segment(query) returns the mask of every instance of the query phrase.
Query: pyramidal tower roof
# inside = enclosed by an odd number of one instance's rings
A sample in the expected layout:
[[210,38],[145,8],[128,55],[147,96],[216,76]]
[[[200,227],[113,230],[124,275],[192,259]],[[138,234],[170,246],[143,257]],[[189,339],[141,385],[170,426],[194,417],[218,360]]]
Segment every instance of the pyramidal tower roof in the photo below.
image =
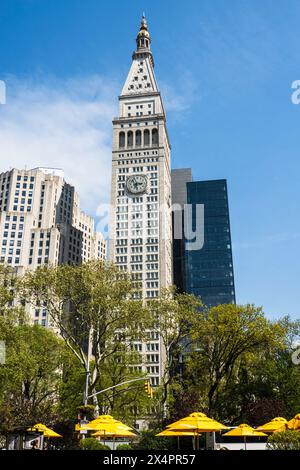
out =
[[120,96],[128,95],[132,95],[159,92],[154,73],[154,62],[151,50],[151,36],[148,27],[145,15],[142,15],[141,24],[136,39],[136,49],[133,54],[132,58],[133,58],[132,64],[123,88]]

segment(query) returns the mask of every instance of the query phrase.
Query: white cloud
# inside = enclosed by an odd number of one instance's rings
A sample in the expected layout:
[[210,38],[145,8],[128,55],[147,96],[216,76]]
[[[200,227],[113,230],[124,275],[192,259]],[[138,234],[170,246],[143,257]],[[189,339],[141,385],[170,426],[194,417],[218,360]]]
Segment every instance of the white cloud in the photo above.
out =
[[11,77],[6,78],[7,94],[7,104],[0,107],[0,171],[5,171],[12,167],[21,168],[31,168],[39,166],[58,167],[64,169],[66,181],[74,185],[80,196],[82,208],[91,214],[95,214],[98,205],[109,201],[110,187],[111,153],[111,120],[116,115],[118,86],[98,76],[72,79],[63,81],[52,78],[26,79],[21,80]]
[[179,74],[175,84],[171,84],[170,82],[160,81],[162,97],[167,113],[171,113],[174,120],[180,119],[195,103],[201,99],[201,85],[189,71],[179,72]]
[[[64,80],[51,77],[18,78],[11,76],[6,77],[7,99],[6,104],[0,106],[0,172],[15,168],[53,167],[64,169],[66,181],[75,187],[80,196],[82,209],[94,216],[103,215],[103,208],[97,211],[98,205],[110,203],[112,118],[118,114],[117,96],[120,90],[120,84],[99,76],[91,76]],[[176,91],[174,86],[166,82],[162,83],[162,94],[167,113],[171,113],[174,121],[181,119],[195,100],[197,84],[189,74],[185,73],[180,81],[180,88]]]

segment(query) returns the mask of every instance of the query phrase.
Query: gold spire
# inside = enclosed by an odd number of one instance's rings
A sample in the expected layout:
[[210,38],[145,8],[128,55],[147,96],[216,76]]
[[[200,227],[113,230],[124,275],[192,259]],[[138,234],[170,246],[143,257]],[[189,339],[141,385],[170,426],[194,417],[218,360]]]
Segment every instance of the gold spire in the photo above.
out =
[[148,30],[146,18],[144,12],[141,20],[141,24],[139,32],[136,39],[137,43],[138,50],[143,49],[150,50],[150,46],[151,40],[150,34]]
[[143,28],[147,29],[147,23],[145,15],[145,13],[143,13],[142,16],[141,25],[141,29]]

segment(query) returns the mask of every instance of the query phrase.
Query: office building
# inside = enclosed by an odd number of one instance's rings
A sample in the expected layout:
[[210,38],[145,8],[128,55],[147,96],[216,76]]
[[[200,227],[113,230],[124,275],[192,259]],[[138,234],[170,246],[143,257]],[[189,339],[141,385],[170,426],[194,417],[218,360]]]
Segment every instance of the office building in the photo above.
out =
[[[111,211],[109,246],[109,257],[120,269],[131,273],[137,290],[136,297],[144,300],[158,298],[161,288],[172,285],[172,229],[171,196],[170,144],[166,126],[166,117],[160,92],[154,74],[154,61],[150,47],[151,39],[144,15],[136,40],[137,47],[134,53],[130,70],[119,98],[119,116],[113,119],[113,137],[112,160]],[[145,359],[141,368],[150,375],[153,385],[158,385],[163,366],[163,349],[159,336],[153,336],[149,344],[136,345]]]
[[[235,303],[235,292],[231,237],[227,185],[226,179],[205,181],[192,181],[190,170],[185,169],[172,171],[172,202],[183,206],[187,204],[182,221],[184,227],[184,220],[194,233],[198,225],[203,232],[203,246],[196,249],[183,235],[183,241],[174,239],[174,281],[180,290],[199,296],[205,305],[210,306],[227,303]],[[196,220],[196,205],[203,206],[204,220]],[[187,206],[192,211],[188,213]]]
[[[93,219],[80,210],[80,204],[79,197],[74,188],[64,180],[63,170],[44,168],[38,168],[30,170],[22,170],[14,169],[0,174],[0,262],[15,268],[20,274],[28,270],[33,270],[44,264],[55,265],[66,263],[79,264],[94,259],[106,259],[106,243],[102,234],[95,231]],[[33,320],[46,326],[48,319],[40,317]]]

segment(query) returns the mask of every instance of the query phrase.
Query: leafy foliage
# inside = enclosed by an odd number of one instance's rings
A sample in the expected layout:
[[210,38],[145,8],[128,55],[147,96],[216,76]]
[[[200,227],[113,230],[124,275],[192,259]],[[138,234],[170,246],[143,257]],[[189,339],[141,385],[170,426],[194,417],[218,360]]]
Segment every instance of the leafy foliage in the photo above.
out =
[[132,446],[129,444],[119,444],[116,448],[116,450],[126,451],[127,450],[132,450]]
[[60,378],[59,370],[62,366],[62,355],[64,348],[63,342],[56,337],[54,333],[37,325],[12,325],[8,319],[9,329],[5,318],[0,318],[0,334],[6,343],[7,353],[6,364],[0,368],[0,415],[1,429],[5,432],[20,427],[29,426],[37,422],[46,421],[53,422],[54,403],[58,393]]
[[[128,275],[120,272],[115,266],[99,261],[92,261],[79,266],[61,265],[56,267],[44,266],[33,272],[27,273],[22,284],[22,292],[24,299],[32,304],[42,303],[46,305],[53,325],[57,328],[65,342],[80,363],[86,374],[89,370],[89,366],[87,342],[89,338],[92,345],[93,363],[93,368],[90,375],[90,391],[95,392],[97,384],[101,378],[104,365],[111,357],[117,363],[119,355],[124,356],[133,341],[142,339],[149,317],[148,312],[139,301],[133,300],[133,286]],[[98,401],[95,396],[94,404],[98,409]]]
[[296,431],[288,430],[290,431],[278,432],[273,434],[268,438],[267,447],[268,450],[300,450],[300,432]]
[[294,323],[287,321],[272,322],[266,319],[261,309],[251,306],[220,305],[209,310],[202,310],[199,314],[199,322],[192,331],[195,344],[193,353],[186,355],[183,374],[177,386],[173,387],[173,401],[170,407],[170,414],[180,417],[191,409],[190,404],[195,407],[192,411],[202,411],[231,425],[245,421],[256,425],[273,418],[276,410],[280,416],[291,416],[298,411],[296,404],[300,397],[300,369],[292,364],[290,345],[290,329],[296,335],[298,330]]
[[164,438],[158,437],[155,436],[156,432],[155,433],[151,431],[143,431],[139,440],[139,441],[132,444],[132,449],[137,450],[153,450],[151,451],[160,450],[168,450],[171,444],[169,440]]
[[83,450],[93,451],[100,450],[110,450],[110,447],[101,443],[101,442],[94,438],[86,438],[80,441],[80,449]]

